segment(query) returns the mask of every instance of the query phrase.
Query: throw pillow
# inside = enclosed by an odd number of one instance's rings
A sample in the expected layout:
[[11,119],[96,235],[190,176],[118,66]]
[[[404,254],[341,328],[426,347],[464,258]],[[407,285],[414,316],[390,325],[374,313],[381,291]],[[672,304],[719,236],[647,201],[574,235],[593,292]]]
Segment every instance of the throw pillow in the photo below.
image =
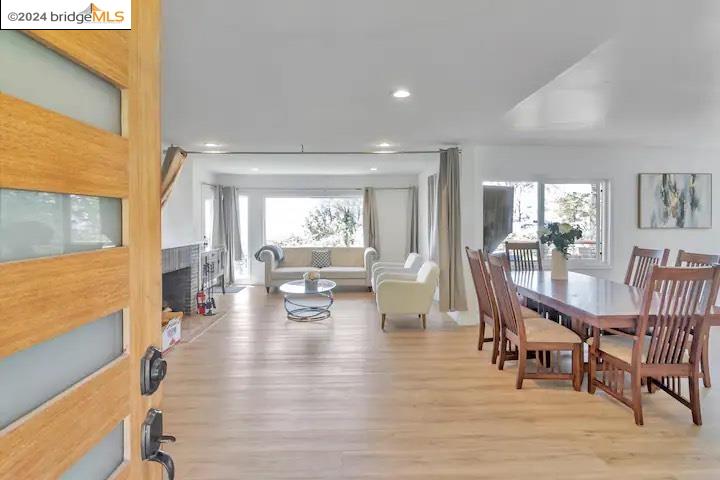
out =
[[312,267],[319,268],[323,268],[331,266],[331,259],[330,250],[314,250],[310,253],[312,253],[312,259],[311,263]]

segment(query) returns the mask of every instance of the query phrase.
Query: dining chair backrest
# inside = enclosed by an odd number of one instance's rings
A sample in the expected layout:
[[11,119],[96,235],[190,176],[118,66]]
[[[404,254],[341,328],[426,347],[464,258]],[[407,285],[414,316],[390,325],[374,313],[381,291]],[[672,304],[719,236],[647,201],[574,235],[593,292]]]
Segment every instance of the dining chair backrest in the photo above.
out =
[[663,249],[659,250],[651,249],[646,249],[635,246],[632,252],[625,277],[624,284],[644,289],[648,280],[650,272],[653,266],[666,266],[670,253],[669,249]]
[[645,289],[639,322],[639,331],[647,331],[651,316],[653,321],[649,339],[640,336],[634,347],[633,362],[640,358],[644,342],[649,342],[645,359],[640,361],[649,364],[663,364],[700,363],[700,351],[706,326],[705,320],[709,315],[720,285],[720,265],[710,267],[664,267],[654,266],[650,268],[649,280]]
[[524,325],[520,305],[515,286],[510,276],[510,272],[507,257],[503,254],[493,254],[489,256],[489,271],[492,285],[499,310],[501,325],[524,341],[525,336]]
[[505,251],[513,271],[522,271],[543,270],[542,261],[542,255],[539,241],[505,241]]
[[711,266],[720,263],[720,255],[703,254],[687,252],[687,251],[680,249],[674,266],[681,267],[692,267]]
[[469,247],[465,248],[478,301],[479,309],[482,316],[494,319],[498,318],[499,314],[488,271],[483,254],[478,250],[474,250]]

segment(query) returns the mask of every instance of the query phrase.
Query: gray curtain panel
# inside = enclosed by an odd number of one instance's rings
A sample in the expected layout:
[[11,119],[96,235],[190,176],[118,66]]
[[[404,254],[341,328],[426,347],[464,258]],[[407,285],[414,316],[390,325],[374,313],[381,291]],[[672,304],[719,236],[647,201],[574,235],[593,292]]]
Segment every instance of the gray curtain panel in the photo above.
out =
[[370,187],[364,188],[363,201],[363,226],[364,246],[375,248],[379,253],[379,238],[378,225],[377,208],[374,189]]
[[437,212],[438,204],[437,197],[438,193],[437,189],[438,179],[438,174],[434,174],[427,177],[428,199],[428,210],[427,214],[428,222],[428,228],[427,232],[428,236],[428,255],[430,260],[438,262],[438,240],[437,217]]
[[236,279],[235,262],[242,260],[244,253],[240,233],[238,199],[238,193],[234,187],[227,187],[217,186],[216,191],[215,204],[216,206],[213,225],[213,248],[225,248],[225,283],[230,284],[234,283]]
[[418,188],[412,185],[409,189],[409,200],[408,204],[409,216],[408,253],[418,253],[419,247],[419,228],[418,224],[419,220],[418,209]]
[[458,148],[452,148],[445,150],[441,150],[438,183],[438,222],[440,281],[439,287],[440,293],[439,307],[442,312],[467,310],[461,248],[460,176],[460,157]]

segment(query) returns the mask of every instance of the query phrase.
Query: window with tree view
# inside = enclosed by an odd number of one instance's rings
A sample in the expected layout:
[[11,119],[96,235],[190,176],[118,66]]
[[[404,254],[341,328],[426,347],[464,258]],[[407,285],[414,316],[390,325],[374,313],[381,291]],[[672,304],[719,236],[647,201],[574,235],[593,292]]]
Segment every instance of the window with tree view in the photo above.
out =
[[362,211],[362,198],[358,196],[347,197],[270,197],[265,199],[265,231],[266,243],[288,247],[299,246],[321,246],[325,247],[342,246],[363,246]]
[[[607,191],[606,181],[571,182],[484,182],[484,201],[485,205],[484,222],[485,250],[503,251],[505,240],[537,240],[538,227],[550,222],[562,222],[577,226],[583,231],[583,236],[570,250],[570,257],[572,261],[591,265],[605,262],[606,206]],[[549,248],[544,248],[545,255],[549,256],[550,252]]]

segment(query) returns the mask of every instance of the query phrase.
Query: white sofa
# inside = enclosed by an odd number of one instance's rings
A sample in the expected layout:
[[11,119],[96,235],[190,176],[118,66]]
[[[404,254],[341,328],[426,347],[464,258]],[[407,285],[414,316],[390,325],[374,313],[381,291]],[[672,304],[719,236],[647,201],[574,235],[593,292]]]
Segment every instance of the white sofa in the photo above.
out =
[[[378,256],[376,250],[372,248],[354,247],[330,247],[326,248],[314,247],[283,247],[284,258],[281,262],[277,262],[272,252],[264,249],[260,254],[260,259],[265,265],[265,286],[268,293],[271,287],[277,287],[288,281],[302,279],[304,273],[312,271],[320,272],[320,277],[334,281],[340,286],[361,286],[370,288],[371,269]],[[330,250],[331,267],[317,268],[311,266],[312,250]]]
[[391,277],[385,278],[381,275],[378,282],[376,292],[377,307],[381,317],[381,327],[384,331],[387,315],[398,315],[417,314],[422,320],[423,328],[426,328],[426,316],[432,304],[439,277],[439,266],[433,262],[425,262],[414,277],[408,276],[404,278]]
[[404,263],[398,262],[384,262],[380,261],[373,264],[372,268],[371,283],[373,290],[376,289],[378,282],[378,276],[383,275],[412,274],[414,276],[419,270],[423,263],[423,259],[418,253],[410,253]]

